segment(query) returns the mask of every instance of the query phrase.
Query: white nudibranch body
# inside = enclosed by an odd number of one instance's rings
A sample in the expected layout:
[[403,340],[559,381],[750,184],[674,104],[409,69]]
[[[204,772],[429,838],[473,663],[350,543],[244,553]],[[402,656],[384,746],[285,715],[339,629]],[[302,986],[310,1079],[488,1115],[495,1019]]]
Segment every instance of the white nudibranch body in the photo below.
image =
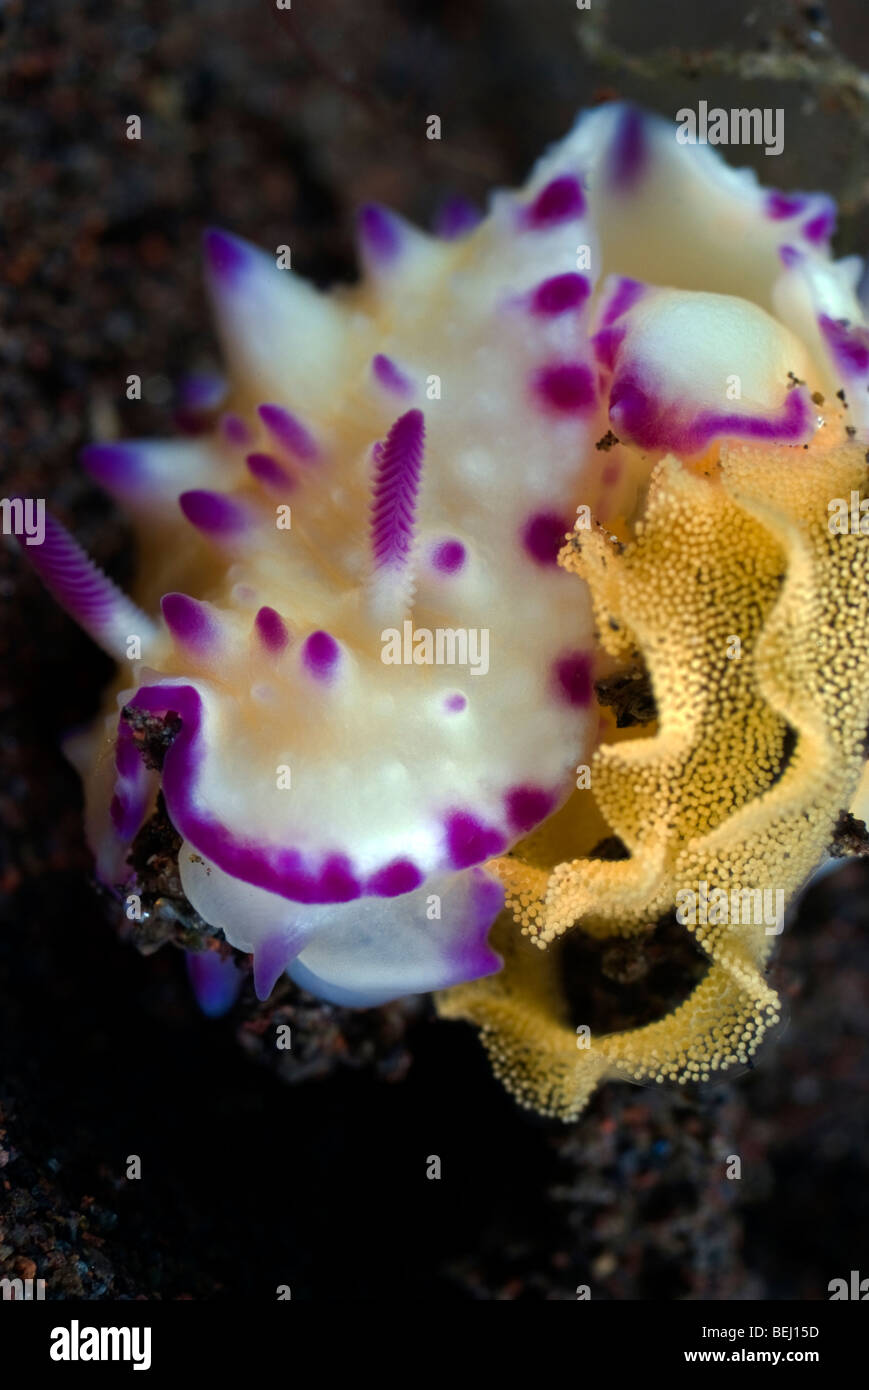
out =
[[[86,785],[88,829],[101,876],[119,888],[129,881],[128,847],[153,811],[158,790],[181,837],[180,876],[191,905],[236,948],[253,954],[257,991],[266,996],[283,969],[322,998],[360,1006],[468,980],[499,968],[486,939],[504,892],[484,867],[563,802],[596,737],[593,628],[584,589],[555,562],[580,507],[601,523],[630,515],[652,461],[670,450],[691,457],[726,436],[805,444],[819,427],[810,391],[858,387],[864,426],[869,343],[854,295],[855,265],[829,261],[830,210],[826,198],[769,194],[707,149],[678,145],[673,127],[620,105],[591,112],[540,163],[522,192],[494,194],[488,216],[471,229],[463,216],[431,238],[380,207],[364,208],[359,220],[363,280],[323,295],[251,245],[216,231],[205,236],[207,274],[228,374],[222,399],[209,387],[186,404],[209,428],[186,438],[91,445],[84,465],[134,518],[140,543],[139,609],[102,577],[55,522],[33,561],[56,596],[123,667],[107,713],[73,751]],[[146,768],[122,708],[181,719],[161,773]],[[141,659],[127,661],[130,636],[140,637]]]

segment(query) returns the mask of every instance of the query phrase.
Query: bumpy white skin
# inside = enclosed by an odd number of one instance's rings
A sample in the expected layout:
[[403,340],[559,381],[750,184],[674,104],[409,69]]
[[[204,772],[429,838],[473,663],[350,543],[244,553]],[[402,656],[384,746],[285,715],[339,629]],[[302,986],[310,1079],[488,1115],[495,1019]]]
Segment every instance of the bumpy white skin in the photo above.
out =
[[[591,625],[581,586],[553,565],[559,539],[583,503],[598,521],[629,510],[653,460],[670,449],[690,458],[728,434],[799,444],[843,424],[810,403],[810,392],[848,390],[852,425],[864,426],[869,353],[854,288],[859,267],[827,256],[827,199],[778,200],[707,148],[679,146],[673,127],[617,105],[590,113],[540,162],[523,192],[494,194],[487,220],[458,239],[433,240],[380,210],[363,214],[361,286],[323,296],[243,242],[211,238],[209,279],[231,383],[216,430],[198,439],[96,447],[87,466],[141,523],[143,607],[179,589],[203,604],[168,603],[167,622],[153,629],[117,703],[187,713],[189,726],[170,751],[163,780],[169,811],[185,839],[179,867],[189,901],[238,948],[253,951],[261,993],[285,966],[323,997],[361,1005],[487,973],[499,963],[484,942],[500,893],[478,864],[505,848],[560,801],[593,742]],[[113,818],[108,815],[118,721],[116,709],[75,755],[88,783],[88,824],[103,875],[119,881],[130,836],[150,811],[159,779],[126,761]],[[382,632],[411,619],[414,629],[486,629],[490,669],[382,663]],[[418,489],[404,468],[403,541],[377,563],[376,443],[420,427],[425,418]],[[183,504],[199,535],[182,519],[179,494],[215,488],[233,500],[229,511],[206,499]],[[609,427],[629,448],[594,449]],[[291,531],[274,524],[281,504],[292,507]],[[291,788],[278,788],[278,767],[290,767]],[[263,405],[292,411],[290,424]]]

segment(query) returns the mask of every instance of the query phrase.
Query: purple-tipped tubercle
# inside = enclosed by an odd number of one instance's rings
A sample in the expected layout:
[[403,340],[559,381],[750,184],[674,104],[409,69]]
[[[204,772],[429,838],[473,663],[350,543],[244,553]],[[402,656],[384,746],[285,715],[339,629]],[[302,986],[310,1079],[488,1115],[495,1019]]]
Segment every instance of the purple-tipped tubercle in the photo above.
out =
[[270,490],[286,492],[292,490],[296,485],[296,479],[272,456],[266,453],[257,452],[246,456],[246,465],[252,477]]
[[201,532],[211,537],[220,539],[233,536],[245,530],[249,521],[246,511],[240,504],[223,494],[208,490],[192,490],[180,494],[179,504],[186,519]]
[[388,210],[377,204],[372,203],[362,207],[358,214],[358,229],[361,246],[366,260],[380,267],[388,265],[396,259],[401,249],[402,238],[400,225],[395,217]]
[[317,444],[310,432],[291,411],[275,404],[262,404],[257,408],[260,418],[275,441],[296,458],[307,462],[316,459],[319,453]]
[[254,622],[256,631],[264,648],[271,654],[276,655],[285,649],[289,641],[289,633],[285,622],[275,609],[267,606],[262,606],[257,613]]
[[334,637],[326,631],[319,630],[310,634],[302,647],[302,660],[307,671],[318,680],[328,682],[334,675],[340,656],[340,646]]
[[194,653],[203,654],[214,648],[219,636],[219,627],[210,609],[203,603],[183,593],[174,592],[165,595],[161,601],[162,612],[167,625],[175,641]]
[[382,354],[376,354],[372,360],[372,370],[376,380],[384,389],[396,395],[407,396],[412,392],[412,384],[410,380],[396,365],[390,358]]
[[447,240],[457,239],[467,234],[476,228],[482,220],[482,214],[472,202],[460,195],[456,195],[445,201],[438,214],[435,226],[436,234]]
[[216,280],[227,286],[236,286],[250,267],[254,257],[254,252],[245,242],[219,229],[209,227],[204,234],[203,245],[207,267]]

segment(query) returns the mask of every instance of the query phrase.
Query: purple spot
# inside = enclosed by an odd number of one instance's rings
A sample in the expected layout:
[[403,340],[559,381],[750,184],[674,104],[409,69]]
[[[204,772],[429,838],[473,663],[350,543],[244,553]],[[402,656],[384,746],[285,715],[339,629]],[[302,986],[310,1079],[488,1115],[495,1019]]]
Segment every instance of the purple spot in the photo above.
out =
[[229,413],[222,416],[221,427],[224,437],[228,443],[238,446],[243,446],[251,441],[251,433],[245,421],[236,414]]
[[361,895],[361,884],[353,873],[350,862],[345,856],[336,854],[330,856],[325,860],[320,874],[319,901],[328,902],[344,902],[356,899]]
[[237,998],[244,980],[244,973],[238,969],[232,956],[225,958],[217,951],[185,952],[188,977],[200,1009],[209,1018],[221,1017],[231,1008]]
[[555,663],[553,669],[554,678],[559,695],[569,704],[576,707],[587,707],[591,703],[593,691],[592,676],[592,658],[588,652],[576,651],[559,658]]
[[296,481],[281,465],[273,456],[265,453],[251,453],[246,458],[246,465],[251,475],[266,487],[277,490],[290,491],[296,487]]
[[340,647],[334,637],[326,631],[319,630],[310,634],[302,647],[302,659],[309,672],[319,680],[328,681],[333,677],[340,654]]
[[547,566],[556,565],[558,554],[565,542],[565,537],[570,527],[563,517],[553,512],[546,512],[533,515],[526,522],[522,531],[522,543],[527,553],[537,564]]
[[385,866],[369,879],[366,890],[370,894],[383,897],[395,897],[413,891],[424,881],[424,875],[416,865],[405,859],[398,859]]
[[804,237],[814,245],[821,245],[829,241],[835,231],[836,223],[836,214],[834,206],[826,209],[807,221],[803,226],[802,230]]
[[174,592],[165,595],[161,601],[163,616],[172,635],[179,643],[196,652],[203,653],[212,646],[219,632],[218,625],[209,610],[200,602],[182,593]]
[[299,459],[309,461],[317,457],[319,450],[317,444],[308,430],[291,412],[276,404],[263,404],[258,407],[258,414],[266,427],[278,443]]
[[437,217],[435,228],[436,234],[447,240],[457,239],[473,230],[482,221],[482,215],[472,203],[459,194],[448,199],[441,208]]
[[382,354],[376,354],[372,360],[372,368],[378,383],[387,390],[399,395],[408,395],[412,390],[412,384],[408,377],[399,369],[391,359]]
[[457,692],[447,696],[444,701],[444,706],[447,711],[452,712],[462,712],[467,706],[467,699],[464,694]]
[[252,263],[253,253],[246,243],[218,229],[206,229],[203,240],[204,250],[207,264],[213,275],[227,285],[235,286]]
[[594,386],[591,370],[583,363],[560,363],[541,368],[533,377],[533,387],[539,398],[547,405],[558,412],[567,414],[583,411],[594,403]]
[[640,180],[646,159],[646,138],[642,113],[636,107],[627,107],[620,115],[614,137],[611,152],[610,181],[612,186],[622,192],[633,191]]
[[566,175],[555,179],[545,186],[525,211],[524,218],[526,225],[535,229],[545,229],[581,215],[585,209],[585,200],[578,180],[574,177]]
[[386,209],[374,203],[361,207],[358,216],[358,229],[363,251],[367,258],[376,265],[384,266],[395,260],[401,248],[402,239],[400,226],[396,218]]
[[806,209],[806,198],[799,195],[788,195],[773,191],[767,195],[766,208],[767,215],[773,220],[788,220]]
[[601,327],[606,328],[611,326],[641,299],[647,293],[647,286],[641,282],[627,277],[620,277],[609,297],[601,319]]
[[179,495],[179,504],[186,519],[197,529],[212,536],[223,537],[234,535],[245,529],[249,521],[245,509],[232,499],[223,494],[207,490],[190,490]]
[[516,832],[527,832],[549,815],[555,803],[555,798],[549,793],[542,789],[529,786],[519,786],[508,792],[505,801],[509,821]]
[[431,558],[434,568],[442,573],[449,574],[455,573],[464,565],[466,558],[466,549],[463,543],[456,539],[448,539],[441,542],[434,548]]
[[585,304],[590,292],[590,286],[586,277],[576,273],[567,273],[546,279],[538,285],[531,298],[531,308],[533,313],[543,316],[555,316]]
[[797,248],[787,244],[778,247],[778,252],[781,263],[788,269],[792,268],[800,262],[803,258],[803,253]]
[[371,542],[375,568],[401,568],[407,561],[413,541],[416,503],[422,469],[425,431],[424,413],[416,409],[407,412],[394,423],[386,440],[376,445],[374,451],[375,472],[371,510]]
[[506,845],[506,840],[496,829],[485,825],[467,812],[454,812],[447,817],[445,824],[448,850],[452,866],[457,869],[470,867],[502,852]]
[[263,644],[267,650],[274,654],[280,653],[287,645],[289,638],[288,630],[281,616],[272,607],[262,606],[255,616],[255,628]]

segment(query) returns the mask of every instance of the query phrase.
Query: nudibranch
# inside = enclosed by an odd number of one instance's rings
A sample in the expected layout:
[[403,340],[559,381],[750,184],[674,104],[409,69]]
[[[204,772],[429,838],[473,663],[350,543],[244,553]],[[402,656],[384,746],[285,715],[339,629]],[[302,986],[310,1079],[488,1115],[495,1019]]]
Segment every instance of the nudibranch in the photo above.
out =
[[[55,596],[120,665],[103,717],[69,749],[85,781],[87,827],[101,878],[123,891],[133,882],[129,847],[161,797],[182,842],[178,867],[185,894],[205,922],[253,959],[257,991],[265,998],[282,972],[324,999],[361,1008],[412,992],[437,991],[440,1013],[478,1023],[498,1072],[523,1103],[571,1119],[602,1075],[687,1079],[749,1056],[777,1009],[763,972],[773,939],[762,924],[690,927],[711,962],[699,988],[666,1019],[577,1048],[550,945],[568,929],[625,936],[671,910],[680,888],[796,890],[826,854],[838,813],[856,797],[869,707],[865,538],[830,531],[828,503],[864,487],[869,341],[856,294],[860,263],[830,259],[833,207],[825,196],[769,192],[707,148],[678,144],[674,125],[617,103],[588,113],[537,166],[522,191],[494,193],[485,218],[452,203],[433,237],[373,204],[359,213],[361,283],[321,294],[265,253],[221,231],[205,235],[205,265],[228,374],[225,386],[197,378],[184,399],[184,438],[93,444],[84,466],[130,514],[139,538],[140,574],[133,600],[121,594],[55,521],[28,555]],[[617,739],[594,694],[602,674],[640,663],[648,675],[658,722]],[[167,719],[174,731],[161,769],[145,764],[131,715]],[[592,853],[602,836],[618,836],[626,858],[608,863]]]

